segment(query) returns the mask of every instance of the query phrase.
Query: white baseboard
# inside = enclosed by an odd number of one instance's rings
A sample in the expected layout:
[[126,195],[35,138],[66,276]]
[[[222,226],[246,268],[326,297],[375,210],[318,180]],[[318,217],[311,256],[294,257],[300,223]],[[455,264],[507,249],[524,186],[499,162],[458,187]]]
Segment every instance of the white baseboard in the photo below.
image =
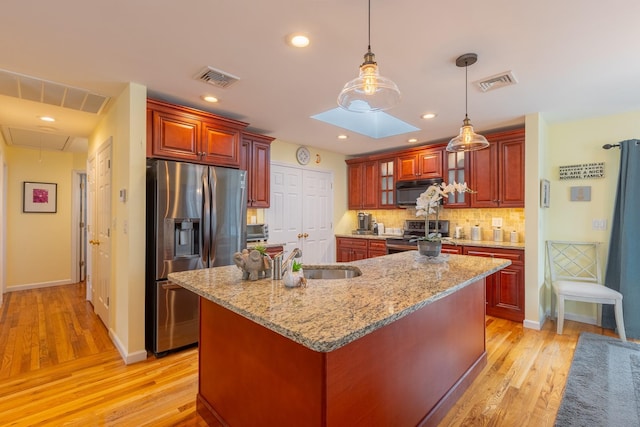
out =
[[126,365],[127,365],[143,361],[147,359],[147,351],[143,350],[132,353],[127,353],[127,351],[115,332],[110,328],[109,331],[109,336],[116,347]]
[[46,282],[27,284],[21,285],[9,286],[5,288],[5,292],[9,292],[27,290],[32,289],[52,287],[56,286],[67,285],[75,283],[70,278],[65,280],[61,280]]
[[570,313],[566,313],[565,311],[565,320],[570,320],[593,325],[598,325],[597,319],[591,316],[577,315]]
[[539,330],[541,330],[543,326],[546,319],[545,317],[542,322],[529,320],[525,319],[523,322],[523,327],[530,329]]

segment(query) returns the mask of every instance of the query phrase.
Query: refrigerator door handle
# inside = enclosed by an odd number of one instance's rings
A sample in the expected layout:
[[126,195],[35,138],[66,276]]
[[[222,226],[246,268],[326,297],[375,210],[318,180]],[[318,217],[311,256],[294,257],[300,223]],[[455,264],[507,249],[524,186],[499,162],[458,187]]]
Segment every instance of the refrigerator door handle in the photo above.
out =
[[208,261],[210,253],[211,242],[210,241],[210,235],[211,205],[211,198],[208,168],[205,168],[201,178],[202,182],[202,199],[203,203],[202,210],[202,215],[200,231],[201,257],[205,268],[209,266]]
[[217,189],[218,179],[215,166],[209,168],[211,210],[209,209],[211,226],[209,236],[210,236],[209,249],[209,267],[213,267],[216,257],[217,229],[217,224],[218,220],[217,211],[220,207],[217,204],[217,195],[218,187]]

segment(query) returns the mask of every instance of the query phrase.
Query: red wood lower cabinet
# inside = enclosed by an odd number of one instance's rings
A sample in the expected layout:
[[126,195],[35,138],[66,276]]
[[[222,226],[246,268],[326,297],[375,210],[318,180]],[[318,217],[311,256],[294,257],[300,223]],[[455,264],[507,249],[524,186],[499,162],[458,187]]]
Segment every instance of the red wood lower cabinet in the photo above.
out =
[[397,426],[436,425],[486,364],[484,309],[484,280],[480,280],[336,350],[326,353],[311,350],[206,299],[201,298],[201,323],[199,350],[199,392],[197,402],[198,413],[211,425],[370,426],[374,425]]

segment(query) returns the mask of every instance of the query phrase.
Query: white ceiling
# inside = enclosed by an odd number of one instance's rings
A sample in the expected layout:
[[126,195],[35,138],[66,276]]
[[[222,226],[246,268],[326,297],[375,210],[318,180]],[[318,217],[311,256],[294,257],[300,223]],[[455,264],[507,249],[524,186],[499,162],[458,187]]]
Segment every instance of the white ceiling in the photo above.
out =
[[[250,129],[286,141],[348,154],[360,154],[406,146],[410,136],[422,143],[454,137],[464,117],[465,70],[455,66],[456,56],[475,51],[480,60],[469,68],[469,115],[477,132],[523,124],[526,113],[542,112],[548,121],[579,119],[640,109],[640,57],[637,53],[639,0],[588,1],[580,0],[543,0],[524,2],[509,0],[461,0],[439,1],[411,0],[371,0],[371,45],[382,74],[396,82],[402,93],[402,102],[388,113],[422,130],[408,134],[376,140],[309,118],[336,107],[336,98],[344,84],[355,77],[367,47],[367,0],[138,0],[30,2],[22,0],[4,0],[0,20],[0,69],[79,88],[109,97],[117,97],[128,81],[147,85],[149,95],[199,108],[250,123]],[[58,120],[44,134],[86,139],[99,120],[98,115],[0,95],[0,124],[6,139],[7,129],[43,131],[37,116],[54,115]],[[238,82],[223,90],[193,78],[207,65],[241,78]],[[471,83],[505,71],[512,71],[519,83],[484,93]],[[286,34],[304,30],[312,39],[307,49],[294,49],[285,43]],[[199,98],[205,93],[219,96],[221,102],[213,107]],[[419,117],[427,111],[439,114],[428,122]],[[350,135],[346,142],[336,138],[339,133]]]

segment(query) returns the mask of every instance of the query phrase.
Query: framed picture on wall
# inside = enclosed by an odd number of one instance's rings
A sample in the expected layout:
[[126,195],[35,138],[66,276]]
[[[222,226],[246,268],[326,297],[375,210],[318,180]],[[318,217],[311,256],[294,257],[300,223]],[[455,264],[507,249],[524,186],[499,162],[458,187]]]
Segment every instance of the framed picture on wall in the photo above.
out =
[[547,179],[543,179],[541,180],[540,189],[540,206],[543,208],[549,208],[550,202],[550,183]]
[[57,183],[51,183],[29,182],[25,181],[23,184],[23,213],[57,213]]

